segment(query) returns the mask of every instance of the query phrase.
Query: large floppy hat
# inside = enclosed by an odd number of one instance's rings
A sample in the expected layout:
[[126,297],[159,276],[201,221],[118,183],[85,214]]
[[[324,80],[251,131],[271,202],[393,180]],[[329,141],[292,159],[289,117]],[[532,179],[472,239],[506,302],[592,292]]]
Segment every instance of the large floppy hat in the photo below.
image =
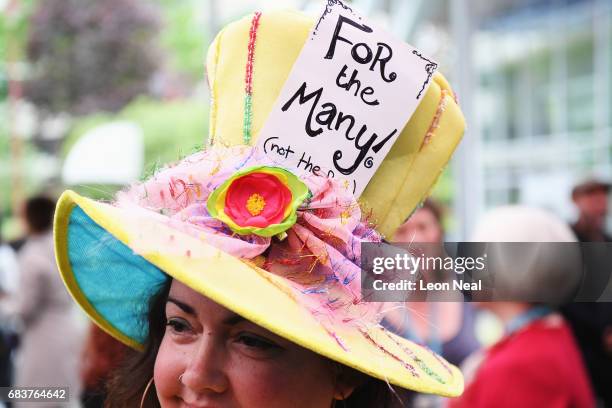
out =
[[[366,189],[360,204],[341,182],[313,175],[299,177],[275,165],[256,148],[244,144],[245,128],[254,142],[314,21],[298,13],[278,12],[253,15],[229,25],[220,33],[209,51],[208,70],[212,93],[210,147],[156,173],[153,177],[120,193],[112,204],[94,201],[67,190],[60,198],[55,217],[56,254],[61,276],[74,299],[101,328],[133,348],[141,349],[148,335],[145,320],[149,298],[172,277],[232,311],[297,344],[350,367],[403,388],[455,397],[463,391],[463,380],[459,370],[425,348],[390,333],[379,325],[380,305],[362,300],[360,289],[360,243],[381,241],[381,235],[372,228],[371,221],[377,222],[388,235],[422,199],[446,163],[463,133],[463,118],[447,82],[438,75],[404,131]],[[364,221],[363,206],[373,213],[371,220]]]

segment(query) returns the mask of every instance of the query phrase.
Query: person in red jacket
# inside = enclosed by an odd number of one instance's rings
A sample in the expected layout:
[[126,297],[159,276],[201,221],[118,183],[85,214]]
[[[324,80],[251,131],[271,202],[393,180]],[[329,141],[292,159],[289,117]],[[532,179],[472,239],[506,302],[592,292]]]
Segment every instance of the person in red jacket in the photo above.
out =
[[487,350],[485,356],[472,381],[460,399],[452,401],[451,407],[510,407],[593,408],[595,404],[584,366],[569,327],[560,315],[552,312],[544,307],[527,308],[523,313],[531,320],[514,332],[509,333],[500,341]]
[[[501,244],[496,248],[495,285],[499,302],[483,302],[478,305],[492,312],[503,322],[505,329],[504,337],[481,354],[478,362],[472,361],[472,375],[466,373],[466,389],[462,396],[449,402],[451,408],[505,407],[538,408],[592,408],[596,406],[590,383],[578,348],[568,324],[554,308],[572,294],[577,284],[576,267],[572,260],[572,247],[565,245],[556,246],[550,242],[574,242],[575,238],[570,229],[560,220],[544,211],[523,207],[505,207],[493,211],[483,219],[476,229],[474,242],[529,242],[528,249],[518,257],[512,253],[511,245]],[[536,303],[526,299],[544,300]],[[566,253],[559,253],[559,248],[564,248]]]

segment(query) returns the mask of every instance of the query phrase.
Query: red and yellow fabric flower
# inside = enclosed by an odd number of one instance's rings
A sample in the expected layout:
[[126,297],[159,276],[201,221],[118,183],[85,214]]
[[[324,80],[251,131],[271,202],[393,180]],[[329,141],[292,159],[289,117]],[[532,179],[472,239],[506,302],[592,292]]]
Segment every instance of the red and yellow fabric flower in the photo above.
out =
[[211,193],[207,201],[207,209],[211,216],[216,218],[228,225],[233,231],[241,235],[254,234],[265,237],[270,237],[285,231],[295,224],[297,217],[296,211],[299,206],[306,198],[309,192],[308,187],[294,175],[288,171],[278,167],[266,166],[255,166],[241,171],[229,178]]

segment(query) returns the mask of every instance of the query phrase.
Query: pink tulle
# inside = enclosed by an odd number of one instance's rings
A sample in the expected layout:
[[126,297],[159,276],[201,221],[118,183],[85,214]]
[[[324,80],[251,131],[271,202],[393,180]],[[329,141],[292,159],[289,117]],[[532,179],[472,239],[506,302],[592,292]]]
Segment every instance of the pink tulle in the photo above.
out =
[[[360,207],[350,191],[338,181],[310,174],[301,178],[311,190],[312,197],[304,202],[297,212],[298,222],[287,231],[287,238],[282,241],[253,235],[242,236],[234,233],[221,222],[207,214],[206,201],[213,190],[240,169],[257,165],[274,165],[267,157],[252,147],[215,147],[203,152],[193,154],[175,165],[164,168],[147,181],[135,185],[118,195],[115,205],[131,211],[135,217],[154,217],[181,233],[190,235],[236,257],[252,259],[267,251],[264,269],[288,279],[295,290],[297,298],[327,327],[333,332],[333,324],[378,324],[380,304],[363,302],[360,289],[360,243],[365,242],[380,242],[380,236],[362,220]],[[173,246],[173,237],[150,236],[156,234],[144,234],[138,240],[130,244],[135,251],[144,252],[148,250],[182,252],[194,257],[199,256],[197,249]]]

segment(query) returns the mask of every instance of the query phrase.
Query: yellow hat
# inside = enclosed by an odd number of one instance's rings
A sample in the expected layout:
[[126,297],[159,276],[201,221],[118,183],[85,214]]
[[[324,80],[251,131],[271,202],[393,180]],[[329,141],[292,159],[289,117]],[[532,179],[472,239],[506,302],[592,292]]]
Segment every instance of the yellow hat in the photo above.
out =
[[[364,208],[372,210],[373,218],[379,232],[391,238],[397,228],[425,198],[445,167],[463,135],[465,126],[464,119],[453,92],[445,78],[437,73],[420,104],[361,196],[360,201]],[[253,61],[251,117],[250,131],[252,143],[256,142],[258,136],[314,24],[313,18],[297,12],[285,11],[265,13],[260,16]],[[216,38],[210,48],[207,59],[207,72],[212,95],[209,136],[209,143],[214,144],[243,145],[245,98],[245,69],[248,59],[248,46],[253,16],[248,16],[225,27]]]
[[[429,350],[382,329],[375,316],[379,305],[366,302],[360,297],[360,243],[380,241],[380,235],[362,220],[361,209],[350,192],[337,181],[314,175],[298,177],[275,165],[258,150],[247,146],[226,147],[220,142],[239,145],[243,133],[244,75],[252,16],[226,27],[216,39],[208,59],[212,93],[211,132],[212,146],[158,172],[153,177],[120,193],[112,204],[97,202],[68,191],[59,199],[54,226],[57,263],[69,292],[94,322],[114,337],[135,348],[141,348],[148,335],[145,319],[149,299],[172,277],[228,309],[289,340],[333,360],[406,389],[449,396],[460,395],[464,386],[460,371]],[[462,117],[444,81],[438,76],[414,116],[379,171],[365,194],[366,200],[379,214],[404,214],[408,207],[395,211],[399,201],[413,200],[415,205],[433,182],[455,146],[463,129]],[[258,14],[257,47],[254,54],[252,110],[252,134],[255,138],[313,22],[295,13]],[[419,193],[412,193],[406,185],[412,176]],[[382,220],[390,231],[397,222],[386,216]],[[383,190],[402,185],[392,196]],[[395,171],[393,183],[386,177]]]

